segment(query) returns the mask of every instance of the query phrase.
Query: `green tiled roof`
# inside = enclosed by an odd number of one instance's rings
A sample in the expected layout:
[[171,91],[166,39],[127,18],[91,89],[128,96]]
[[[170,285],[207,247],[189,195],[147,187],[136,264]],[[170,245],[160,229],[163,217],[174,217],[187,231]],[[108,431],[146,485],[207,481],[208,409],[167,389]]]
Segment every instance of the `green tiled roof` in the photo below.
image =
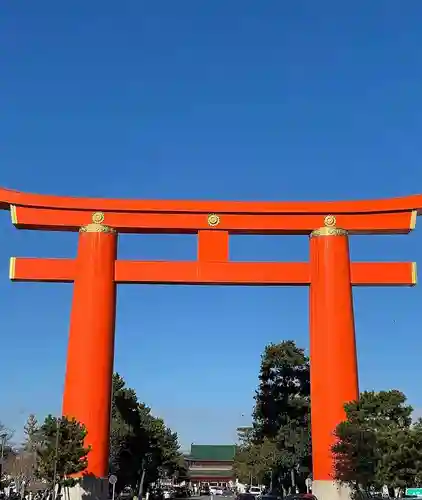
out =
[[233,461],[235,456],[236,449],[236,445],[196,445],[192,444],[191,447],[190,460],[217,461]]
[[189,475],[191,478],[200,477],[219,477],[230,478],[234,477],[234,472],[231,470],[212,470],[190,469],[189,471]]

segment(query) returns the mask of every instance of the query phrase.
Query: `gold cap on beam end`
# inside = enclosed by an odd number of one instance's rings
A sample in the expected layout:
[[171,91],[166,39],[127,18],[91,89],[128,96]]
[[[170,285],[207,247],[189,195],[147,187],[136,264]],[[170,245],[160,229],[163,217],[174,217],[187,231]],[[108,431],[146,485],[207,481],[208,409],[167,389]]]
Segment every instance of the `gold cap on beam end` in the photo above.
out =
[[9,279],[14,281],[15,277],[16,261],[16,257],[12,257],[10,258],[9,267]]
[[418,214],[417,210],[413,210],[411,213],[410,222],[410,230],[414,230],[416,226],[417,218]]
[[417,283],[417,264],[418,263],[414,262],[412,264],[412,284],[414,287]]
[[16,207],[15,205],[10,205],[10,212],[12,224],[16,225],[17,223],[18,225],[18,221]]

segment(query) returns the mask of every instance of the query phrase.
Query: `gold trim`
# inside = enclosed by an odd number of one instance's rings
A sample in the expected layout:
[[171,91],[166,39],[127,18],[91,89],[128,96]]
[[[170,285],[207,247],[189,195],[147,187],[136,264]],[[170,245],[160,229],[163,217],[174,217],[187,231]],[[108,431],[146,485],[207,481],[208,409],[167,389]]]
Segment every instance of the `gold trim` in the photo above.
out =
[[336,217],[332,215],[327,215],[324,220],[324,225],[327,227],[335,227],[336,225]]
[[417,264],[416,262],[412,262],[412,285],[416,285],[417,283]]
[[16,257],[12,257],[10,258],[9,267],[9,279],[14,281],[15,277],[16,261]]
[[410,224],[410,230],[414,230],[416,226],[417,218],[418,214],[417,210],[413,210],[411,213]]
[[82,226],[79,230],[80,233],[116,233],[116,231],[114,228],[101,224],[96,223],[92,223],[85,226]]
[[16,225],[17,223],[18,225],[18,220],[17,216],[16,205],[10,205],[10,212],[12,224]]
[[220,224],[220,218],[217,214],[213,213],[215,214],[209,214],[207,220],[209,226],[214,227]]
[[324,227],[317,228],[311,232],[310,237],[327,236],[344,236],[348,234],[346,230],[336,227],[336,217],[333,215],[327,215],[324,219]]
[[332,227],[321,227],[311,232],[310,237],[327,236],[344,236],[348,234],[346,230],[340,228]]
[[100,224],[104,222],[105,217],[103,212],[94,212],[92,215],[92,222],[95,224]]
[[89,224],[80,228],[78,232],[99,233],[116,233],[115,229],[109,226],[102,224],[105,218],[105,214],[101,211],[97,211],[92,214],[92,223]]

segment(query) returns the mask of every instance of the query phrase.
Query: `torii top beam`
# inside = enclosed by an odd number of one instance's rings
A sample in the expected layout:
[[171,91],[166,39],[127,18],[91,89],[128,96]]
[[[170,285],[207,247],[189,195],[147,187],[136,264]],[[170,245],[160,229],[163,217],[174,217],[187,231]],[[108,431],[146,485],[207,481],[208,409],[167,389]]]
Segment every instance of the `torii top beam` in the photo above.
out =
[[335,216],[339,227],[343,228],[351,234],[406,234],[415,228],[417,214],[422,213],[422,195],[371,201],[289,202],[198,201],[106,199],[58,196],[24,193],[0,188],[0,209],[10,210],[13,222],[17,228],[68,231],[76,231],[82,226],[90,223],[93,211],[101,213],[105,223],[120,232],[192,233],[211,228],[238,234],[310,234],[314,229],[323,225],[324,217],[330,214]]
[[[319,202],[258,202],[129,200],[65,197],[23,193],[0,188],[0,209],[10,210],[13,222],[17,228],[75,231],[97,219],[119,232],[198,233],[198,262],[116,262],[115,282],[183,283],[208,284],[284,284],[309,285],[308,263],[248,263],[228,262],[228,237],[230,233],[247,234],[310,234],[315,229],[323,225],[329,213],[342,229],[352,234],[405,234],[414,229],[417,215],[422,212],[422,195],[391,199],[367,201]],[[352,285],[414,285],[416,281],[415,263],[352,263]],[[53,281],[73,281],[74,261],[59,259],[11,259],[11,279],[18,280]]]
[[243,214],[323,214],[331,213],[342,214],[368,214],[417,211],[418,216],[422,214],[422,194],[396,198],[369,200],[339,201],[295,201],[273,202],[224,201],[135,200],[75,197],[35,194],[0,188],[0,208],[8,210],[11,205],[30,207],[70,210],[141,212],[201,213],[215,212]]

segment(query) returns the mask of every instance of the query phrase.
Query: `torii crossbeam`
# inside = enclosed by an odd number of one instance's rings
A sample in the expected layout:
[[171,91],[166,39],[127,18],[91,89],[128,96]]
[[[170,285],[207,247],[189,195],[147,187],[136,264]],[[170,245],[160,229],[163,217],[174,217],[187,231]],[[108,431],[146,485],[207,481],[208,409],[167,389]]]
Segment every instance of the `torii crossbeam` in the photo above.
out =
[[[111,386],[113,366],[116,293],[116,284],[145,283],[239,285],[285,285],[310,286],[310,333],[312,422],[313,490],[317,497],[335,496],[332,483],[333,461],[331,450],[334,428],[344,417],[343,403],[357,398],[359,393],[352,291],[352,286],[412,286],[416,284],[416,264],[412,262],[350,262],[348,235],[363,234],[406,234],[415,228],[416,218],[422,211],[422,195],[374,201],[326,202],[255,202],[122,200],[47,196],[0,189],[0,209],[10,210],[13,224],[20,229],[80,232],[77,259],[10,258],[10,278],[15,281],[74,282],[74,288],[62,414],[75,417],[88,428],[87,444],[92,446],[87,471],[102,478],[108,474]],[[182,233],[197,234],[198,252],[196,261],[130,261],[117,259],[117,233]],[[232,234],[310,235],[310,257],[308,262],[233,262],[229,260],[229,241]]]

